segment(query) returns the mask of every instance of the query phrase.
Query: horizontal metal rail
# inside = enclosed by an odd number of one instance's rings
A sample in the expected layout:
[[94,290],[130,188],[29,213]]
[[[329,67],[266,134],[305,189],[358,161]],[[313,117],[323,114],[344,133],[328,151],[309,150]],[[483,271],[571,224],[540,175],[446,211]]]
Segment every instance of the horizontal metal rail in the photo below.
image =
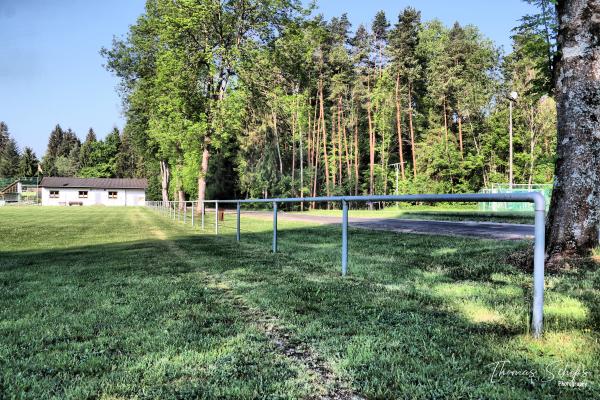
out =
[[[273,231],[272,250],[275,254],[278,248],[277,241],[277,212],[279,203],[330,202],[342,203],[342,231],[341,272],[344,277],[348,271],[348,203],[353,202],[425,202],[429,203],[452,202],[525,202],[534,204],[535,214],[535,224],[533,285],[533,292],[531,322],[532,333],[535,338],[541,337],[543,326],[545,235],[545,198],[540,192],[520,192],[522,193],[472,194],[431,194],[397,195],[345,196],[280,198],[264,199],[210,200],[200,201],[202,224],[202,229],[204,229],[205,204],[215,204],[215,234],[218,234],[219,204],[236,204],[236,240],[240,242],[240,210],[242,204],[254,204],[267,203],[272,204],[273,212]],[[181,202],[147,202],[148,206],[155,208],[174,219],[181,219]],[[184,224],[186,220],[187,204],[198,205],[198,201],[185,202],[184,213]],[[192,226],[194,223],[194,214],[192,210]]]

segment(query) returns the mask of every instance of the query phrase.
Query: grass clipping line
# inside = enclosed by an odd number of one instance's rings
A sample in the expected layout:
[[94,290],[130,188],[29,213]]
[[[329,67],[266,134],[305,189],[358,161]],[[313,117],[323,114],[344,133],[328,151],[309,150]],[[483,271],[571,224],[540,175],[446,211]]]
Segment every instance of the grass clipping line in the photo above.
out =
[[[244,319],[265,335],[279,353],[292,360],[303,365],[315,379],[320,392],[313,398],[327,400],[360,400],[365,399],[353,392],[349,384],[336,375],[324,359],[309,345],[305,343],[294,344],[290,339],[293,335],[280,324],[277,318],[255,307],[250,306],[242,296],[235,294],[228,283],[218,279],[212,275],[201,272],[207,287],[218,289],[223,293],[224,298],[231,302],[240,312]],[[182,262],[190,265],[189,259],[184,250],[171,241],[163,230],[156,228],[151,231],[152,235],[161,241],[170,252]],[[143,213],[143,218],[147,220],[147,214]]]

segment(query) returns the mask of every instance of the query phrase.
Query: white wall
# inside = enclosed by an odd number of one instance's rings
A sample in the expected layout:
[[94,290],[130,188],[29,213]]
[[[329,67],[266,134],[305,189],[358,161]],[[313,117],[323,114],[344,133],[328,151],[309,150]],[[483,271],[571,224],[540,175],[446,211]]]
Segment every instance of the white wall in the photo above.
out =
[[[145,190],[141,189],[97,189],[75,188],[50,188],[44,187],[42,190],[42,205],[68,205],[69,202],[81,202],[85,205],[128,206],[143,206],[145,203]],[[117,199],[109,199],[108,196],[109,191],[117,191]],[[50,198],[50,191],[59,190],[59,198]],[[79,198],[79,191],[88,190],[88,198]]]

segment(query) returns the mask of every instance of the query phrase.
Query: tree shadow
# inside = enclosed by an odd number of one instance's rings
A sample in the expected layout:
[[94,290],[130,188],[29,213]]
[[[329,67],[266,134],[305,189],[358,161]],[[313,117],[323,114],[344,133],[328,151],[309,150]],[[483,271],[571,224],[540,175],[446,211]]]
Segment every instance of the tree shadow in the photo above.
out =
[[[221,236],[199,235],[182,226],[170,242],[185,254],[185,260],[175,258],[163,241],[142,241],[39,251],[0,252],[0,286],[4,291],[2,336],[8,338],[1,387],[6,388],[34,380],[39,391],[52,390],[60,394],[95,390],[113,384],[117,395],[134,395],[142,387],[159,396],[175,393],[215,397],[226,396],[243,398],[246,393],[305,397],[309,390],[308,381],[292,362],[274,354],[266,339],[239,318],[234,306],[223,300],[218,289],[208,287],[202,276],[207,273],[227,283],[252,304],[278,318],[292,332],[292,340],[313,345],[358,392],[370,398],[408,397],[524,398],[550,396],[591,398],[599,389],[562,388],[545,369],[551,362],[580,362],[596,374],[598,349],[589,336],[572,333],[598,322],[597,290],[578,296],[576,278],[555,284],[549,291],[578,299],[587,310],[584,319],[571,319],[567,313],[553,315],[564,341],[558,344],[556,337],[536,342],[527,337],[531,277],[505,263],[502,256],[520,243],[350,230],[350,276],[340,278],[340,228],[335,226],[301,227],[284,223],[279,234],[280,254],[270,254],[271,232],[244,232],[238,245],[232,232],[224,231]],[[507,360],[513,370],[534,370],[537,377],[516,376],[491,378],[494,363]],[[60,387],[81,374],[91,377],[84,387],[75,384]],[[585,278],[597,289],[597,277]],[[20,379],[11,375],[17,370],[26,372]]]
[[162,240],[107,244],[41,251],[0,252],[0,285],[3,294],[0,304],[2,349],[0,353],[0,397],[43,398],[95,398],[99,396],[169,398],[220,398],[305,397],[311,393],[310,378],[293,362],[273,352],[273,344],[243,318],[234,305],[224,300],[220,289],[208,287],[199,270],[171,254]]

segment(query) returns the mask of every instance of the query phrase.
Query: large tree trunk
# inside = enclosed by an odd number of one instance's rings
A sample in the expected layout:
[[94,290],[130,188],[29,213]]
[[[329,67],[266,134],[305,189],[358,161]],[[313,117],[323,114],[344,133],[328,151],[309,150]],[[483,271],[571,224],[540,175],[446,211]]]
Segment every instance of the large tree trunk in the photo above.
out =
[[169,202],[169,195],[168,191],[170,179],[170,169],[167,160],[161,160],[160,163],[161,178],[162,198],[163,202]]
[[205,201],[206,189],[206,179],[208,171],[208,166],[210,154],[209,143],[209,139],[205,138],[204,142],[204,146],[202,155],[201,168],[198,175],[198,197],[197,210],[199,213],[204,211],[203,204],[204,199]]
[[560,26],[558,40],[559,59],[557,64],[555,88],[556,87],[558,139],[554,187],[549,216],[547,250],[551,265],[565,257],[576,255],[585,255],[598,243],[598,225],[600,218],[600,51],[598,36],[600,29],[600,0],[558,0],[557,9]]

